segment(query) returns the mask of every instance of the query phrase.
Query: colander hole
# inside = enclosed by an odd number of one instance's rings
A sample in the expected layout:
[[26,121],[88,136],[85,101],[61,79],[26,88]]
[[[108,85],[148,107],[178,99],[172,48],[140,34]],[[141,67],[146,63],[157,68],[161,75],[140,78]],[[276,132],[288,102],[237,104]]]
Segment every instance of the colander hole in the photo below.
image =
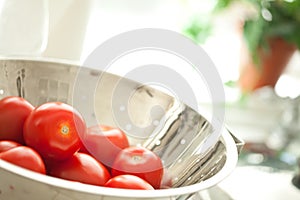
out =
[[130,130],[132,129],[132,125],[131,124],[127,124],[125,127],[125,129],[129,131]]
[[158,146],[162,143],[161,142],[160,140],[157,140],[155,144]]
[[184,140],[183,138],[180,142],[180,144],[184,145],[186,142],[185,138]]
[[158,126],[159,124],[159,120],[154,120],[153,123],[154,126]]
[[122,110],[122,112],[126,110],[126,107],[123,105],[122,104],[119,108],[121,112]]

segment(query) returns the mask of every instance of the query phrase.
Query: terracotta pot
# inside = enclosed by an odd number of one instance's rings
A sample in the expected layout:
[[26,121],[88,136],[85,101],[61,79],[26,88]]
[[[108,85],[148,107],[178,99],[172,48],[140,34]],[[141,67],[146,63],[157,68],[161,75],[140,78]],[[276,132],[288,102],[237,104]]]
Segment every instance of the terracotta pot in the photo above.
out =
[[284,71],[290,59],[296,50],[297,49],[295,45],[291,44],[280,38],[271,38],[269,41],[269,49],[265,50],[259,49],[258,54],[260,61],[259,65],[254,63],[249,53],[245,47],[242,47],[242,51],[240,67],[240,72],[239,85],[242,92],[251,92],[255,90],[264,86],[268,86],[275,87],[276,84],[279,78]]

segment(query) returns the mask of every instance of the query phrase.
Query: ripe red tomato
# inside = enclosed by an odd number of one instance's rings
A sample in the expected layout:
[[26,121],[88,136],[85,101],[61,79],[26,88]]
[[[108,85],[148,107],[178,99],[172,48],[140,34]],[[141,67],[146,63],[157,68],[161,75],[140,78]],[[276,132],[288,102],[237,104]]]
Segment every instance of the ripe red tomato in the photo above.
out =
[[106,187],[119,188],[128,189],[132,189],[149,190],[154,190],[154,189],[149,183],[137,176],[125,174],[123,175],[121,175],[113,177],[105,184]]
[[34,108],[29,102],[24,99],[20,97],[13,96],[9,96],[4,98],[0,100],[0,140],[12,140],[22,144],[24,144],[23,135],[23,125],[26,119],[31,112]]
[[20,146],[22,145],[14,141],[7,140],[3,140],[1,141],[0,142],[0,153],[16,147],[19,146]]
[[85,122],[81,115],[71,106],[63,103],[57,102],[50,102],[41,105],[33,110],[26,120],[24,126],[24,138],[25,142],[28,146],[32,147],[38,151],[44,159],[63,160],[69,158],[76,152],[80,149],[81,145],[79,134],[83,134],[86,130]]
[[116,176],[124,174],[129,174],[137,176],[143,179],[152,185],[156,189],[160,188],[161,183],[163,175],[163,165],[161,159],[153,152],[145,148],[141,147],[132,147],[134,146],[123,149],[117,156],[113,164],[111,171],[112,176]]
[[4,160],[11,163],[39,173],[46,174],[45,165],[40,155],[33,149],[29,147],[25,146],[19,146],[14,148],[13,148],[1,153],[0,154],[0,159]]
[[96,125],[96,126],[89,127],[86,134],[81,137],[83,145],[86,148],[83,148],[83,152],[87,152],[90,154],[99,161],[105,165],[109,167],[111,167],[114,160],[114,159],[121,150],[125,148],[129,147],[129,143],[126,134],[121,130],[117,128],[109,126],[100,125]]
[[91,156],[87,154],[78,152],[79,153],[74,154],[71,158],[64,161],[58,162],[50,167],[49,174],[56,177],[66,179],[66,180],[77,181],[83,183],[95,185],[102,186],[111,178],[109,173],[105,166],[103,165]]

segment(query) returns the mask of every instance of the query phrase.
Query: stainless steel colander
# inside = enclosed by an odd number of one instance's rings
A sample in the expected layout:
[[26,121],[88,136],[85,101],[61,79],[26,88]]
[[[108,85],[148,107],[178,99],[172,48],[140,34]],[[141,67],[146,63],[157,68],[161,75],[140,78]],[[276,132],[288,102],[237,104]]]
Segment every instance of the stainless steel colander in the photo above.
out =
[[174,188],[151,191],[128,190],[99,187],[60,179],[35,173],[0,160],[0,199],[43,199],[48,200],[87,199],[107,200],[140,199],[159,199],[163,200],[180,199],[188,199],[199,191],[207,189],[215,185],[227,176],[236,166],[239,151],[243,143],[224,128],[220,137],[211,145],[207,148],[203,148],[205,143],[212,135],[214,128],[204,117],[183,103],[157,89],[105,72],[86,67],[59,62],[21,59],[1,59],[0,64],[0,98],[11,95],[17,95],[25,98],[35,106],[50,101],[61,101],[72,105],[82,114],[86,121],[88,126],[98,123],[117,126],[125,131],[132,145],[142,145],[152,150],[160,156],[168,173],[172,177]]

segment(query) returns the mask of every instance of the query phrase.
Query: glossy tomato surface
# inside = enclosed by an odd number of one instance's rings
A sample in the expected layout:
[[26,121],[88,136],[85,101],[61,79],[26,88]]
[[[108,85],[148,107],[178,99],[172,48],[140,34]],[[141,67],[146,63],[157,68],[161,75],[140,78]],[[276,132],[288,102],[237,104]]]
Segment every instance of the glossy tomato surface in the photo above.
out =
[[66,180],[77,181],[83,183],[95,185],[102,186],[111,178],[109,173],[105,166],[103,165],[91,156],[87,154],[78,152],[78,153],[74,154],[71,158],[64,161],[58,162],[52,165],[49,170],[49,174],[56,177],[66,179]]
[[31,112],[34,108],[28,101],[20,97],[13,96],[9,96],[4,98],[0,100],[0,140],[12,140],[22,144],[24,144],[23,135],[23,126],[26,119]]
[[22,145],[14,141],[8,140],[1,140],[0,143],[0,153],[16,147],[18,146],[22,146]]
[[139,177],[132,175],[124,174],[126,175],[121,175],[113,177],[104,185],[107,187],[117,188],[130,189],[149,190],[154,190],[154,188],[147,182]]
[[155,189],[159,189],[161,184],[164,168],[163,170],[163,165],[161,159],[153,152],[145,148],[141,147],[136,147],[132,146],[124,149],[118,154],[113,164],[111,171],[112,176],[116,176],[124,174],[129,174],[137,176],[143,179],[152,185]]
[[63,103],[57,102],[50,102],[41,105],[33,110],[26,120],[24,126],[24,138],[25,142],[28,146],[32,147],[38,151],[44,159],[63,160],[69,158],[76,152],[80,149],[81,145],[79,134],[83,134],[86,130],[86,125],[84,120],[80,114],[71,106]]
[[126,134],[121,130],[117,128],[109,126],[103,125],[97,125],[88,128],[86,134],[81,137],[82,141],[84,147],[83,152],[87,152],[97,159],[99,161],[105,165],[109,167],[111,167],[114,160],[118,153],[123,149],[129,147],[129,143]]
[[1,153],[0,154],[0,159],[1,159],[24,168],[40,173],[45,174],[46,172],[45,165],[40,155],[33,149],[29,147],[25,146],[19,146],[14,148],[13,148]]

